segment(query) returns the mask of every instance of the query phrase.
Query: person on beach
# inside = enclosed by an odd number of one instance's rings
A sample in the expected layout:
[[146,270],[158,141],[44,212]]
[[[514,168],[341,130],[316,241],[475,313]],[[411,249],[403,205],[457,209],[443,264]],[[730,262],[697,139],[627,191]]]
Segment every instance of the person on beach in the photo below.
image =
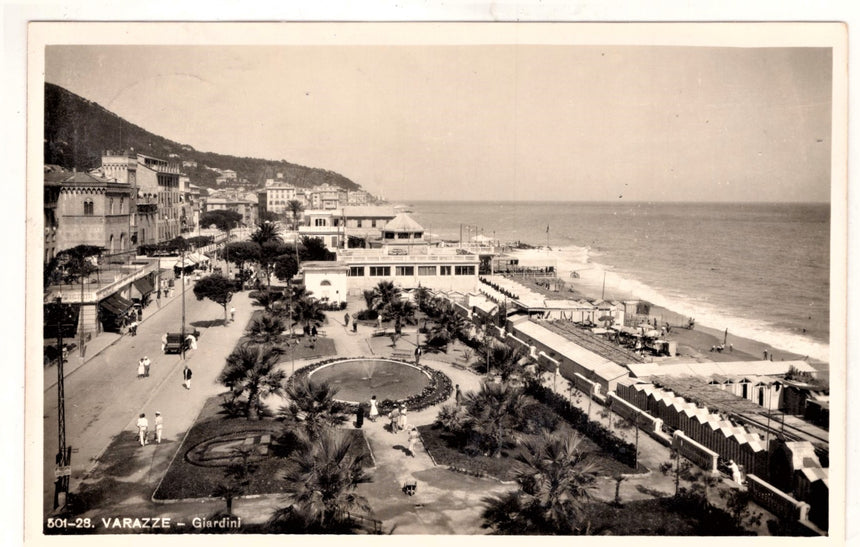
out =
[[400,414],[399,409],[395,407],[388,415],[390,422],[390,430],[393,434],[397,433]]
[[155,415],[154,423],[155,429],[155,434],[156,444],[160,444],[162,439],[163,425],[163,419],[160,412],[156,410]]
[[371,422],[375,422],[377,417],[379,413],[377,399],[375,395],[372,395],[370,401],[369,418]]
[[405,404],[401,406],[399,418],[399,430],[406,430],[407,426],[407,408]]
[[141,446],[145,446],[147,443],[146,435],[148,427],[148,421],[146,418],[144,413],[140,413],[137,423],[139,442]]
[[763,349],[763,358],[764,360],[768,360],[768,352],[766,348],[764,351]]
[[141,358],[138,363],[137,374],[137,378],[140,379],[144,377],[145,375],[145,367],[143,358]]
[[191,390],[191,384],[192,372],[186,363],[183,370],[183,380],[184,380],[183,384],[186,390]]
[[417,426],[412,425],[409,431],[408,438],[408,450],[411,457],[415,458],[415,445],[420,437],[420,435],[416,427]]

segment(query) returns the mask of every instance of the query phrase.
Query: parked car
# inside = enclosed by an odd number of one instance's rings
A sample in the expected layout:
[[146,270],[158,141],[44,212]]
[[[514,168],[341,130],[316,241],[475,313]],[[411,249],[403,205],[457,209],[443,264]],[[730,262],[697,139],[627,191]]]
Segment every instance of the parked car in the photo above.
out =
[[189,335],[193,336],[196,341],[200,336],[200,331],[196,329],[186,331],[184,341],[182,333],[167,333],[164,345],[164,353],[181,353],[183,350],[183,345],[185,351],[191,349],[191,340],[188,339]]

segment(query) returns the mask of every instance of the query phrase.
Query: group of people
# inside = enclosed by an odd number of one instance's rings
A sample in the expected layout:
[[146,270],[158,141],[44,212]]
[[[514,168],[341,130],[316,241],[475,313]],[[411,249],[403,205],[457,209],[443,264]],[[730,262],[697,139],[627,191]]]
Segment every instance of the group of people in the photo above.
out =
[[[403,404],[399,407],[395,407],[387,416],[389,423],[389,429],[392,434],[396,434],[400,431],[408,429],[408,454],[415,458],[415,446],[420,437],[416,425],[408,426],[408,412],[406,404]],[[379,414],[379,404],[376,395],[372,395],[369,404],[369,409],[368,416],[371,422],[375,422]]]
[[[149,423],[146,417],[145,413],[141,413],[137,421],[138,437],[140,445],[143,446],[149,444],[147,433],[149,428]],[[155,443],[160,444],[162,439],[163,425],[163,419],[160,412],[156,410],[155,414],[154,423]]]
[[[717,345],[712,345],[711,349],[709,350],[712,352],[722,353],[726,348],[725,344],[721,344]],[[728,348],[729,348],[729,352],[733,352],[733,345],[729,343]]]

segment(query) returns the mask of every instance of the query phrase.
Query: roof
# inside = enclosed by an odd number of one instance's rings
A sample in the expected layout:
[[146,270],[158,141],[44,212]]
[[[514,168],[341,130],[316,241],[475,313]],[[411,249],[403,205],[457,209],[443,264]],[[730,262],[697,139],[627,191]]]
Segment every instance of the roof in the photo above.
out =
[[395,232],[420,232],[425,229],[415,221],[408,215],[404,213],[398,213],[392,220],[387,223],[383,229],[384,231]]
[[380,218],[389,218],[393,219],[397,216],[394,207],[384,206],[366,205],[368,206],[344,206],[342,211],[344,216],[348,218],[353,217]]
[[799,371],[816,372],[807,362],[800,360],[796,361],[781,361],[777,362],[767,361],[715,362],[696,362],[680,363],[674,362],[669,364],[649,363],[633,364],[629,365],[630,370],[636,377],[670,377],[693,376],[708,378],[716,376],[723,378],[733,378],[744,377],[751,378],[766,376],[780,376],[786,374],[792,366]]
[[514,326],[514,330],[521,332],[540,343],[548,347],[561,356],[591,371],[599,377],[608,381],[627,376],[628,372],[626,368],[600,356],[592,352],[556,333],[551,331],[543,326],[530,321],[525,321]]

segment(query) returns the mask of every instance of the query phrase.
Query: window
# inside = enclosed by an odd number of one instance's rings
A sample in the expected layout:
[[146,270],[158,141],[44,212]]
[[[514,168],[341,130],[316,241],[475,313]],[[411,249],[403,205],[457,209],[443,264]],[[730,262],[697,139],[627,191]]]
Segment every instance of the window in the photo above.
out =
[[124,197],[120,197],[119,208],[119,212],[121,215],[124,211]]
[[395,271],[397,276],[414,276],[414,266],[397,266]]
[[377,222],[374,218],[372,221],[371,219],[371,226],[372,228],[376,228],[377,226]]
[[86,215],[90,216],[94,214],[94,206],[93,201],[88,199],[84,201],[84,215]]
[[475,266],[455,266],[455,275],[474,275],[475,271]]
[[369,276],[390,276],[390,266],[369,266]]
[[451,266],[449,265],[443,265],[439,267],[439,275],[451,275]]
[[418,276],[436,276],[436,266],[418,266]]
[[410,234],[405,232],[403,232],[397,234],[397,239],[409,239]]
[[351,266],[349,270],[349,276],[354,277],[362,277],[365,275],[364,272],[364,267],[362,266]]
[[384,239],[394,239],[394,233],[392,232],[385,232],[384,235]]
[[326,279],[325,279],[321,281],[320,286],[331,286],[331,282]]

